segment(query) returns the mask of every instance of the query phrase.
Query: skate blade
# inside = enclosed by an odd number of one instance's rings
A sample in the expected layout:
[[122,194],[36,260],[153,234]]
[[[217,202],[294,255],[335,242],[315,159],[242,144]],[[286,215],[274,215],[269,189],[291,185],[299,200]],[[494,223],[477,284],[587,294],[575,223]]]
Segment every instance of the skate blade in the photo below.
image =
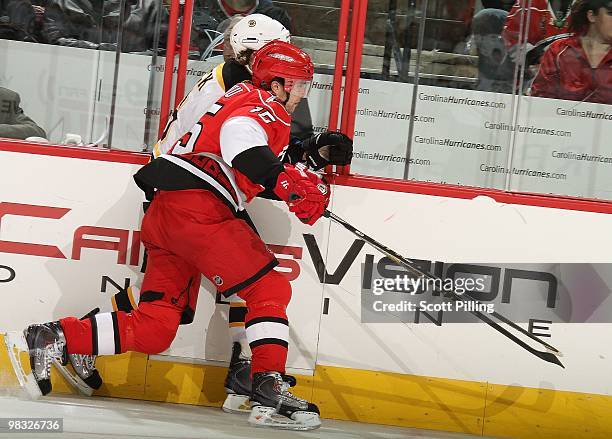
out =
[[55,367],[71,386],[84,396],[92,396],[94,390],[86,384],[76,373],[72,373],[68,370],[67,366],[62,365],[58,359],[55,358],[52,360]]
[[9,358],[15,374],[20,385],[32,399],[37,399],[41,397],[42,393],[31,370],[29,350],[24,334],[20,331],[11,331],[2,334]]
[[322,425],[318,414],[311,412],[295,412],[291,418],[286,417],[277,413],[275,409],[271,407],[261,406],[254,406],[251,411],[248,422],[255,427],[262,427],[279,429],[303,431],[316,429]]
[[251,411],[251,407],[250,398],[245,395],[232,394],[228,394],[225,400],[223,405],[222,410],[227,413],[242,414],[249,414]]

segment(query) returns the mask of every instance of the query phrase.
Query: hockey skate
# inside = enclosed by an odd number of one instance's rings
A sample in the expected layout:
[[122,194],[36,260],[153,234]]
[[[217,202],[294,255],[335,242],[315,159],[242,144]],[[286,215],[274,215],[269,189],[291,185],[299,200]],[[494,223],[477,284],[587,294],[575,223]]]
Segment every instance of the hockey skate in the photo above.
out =
[[258,427],[265,427],[294,430],[311,430],[321,426],[319,408],[314,404],[293,395],[288,389],[288,385],[283,379],[282,375],[277,372],[261,372],[255,374],[253,378],[253,389],[251,399],[252,409],[248,420],[251,425]]
[[[232,356],[225,382],[225,388],[227,395],[222,408],[226,413],[237,413],[242,414],[251,412],[251,406],[250,399],[252,384],[251,375],[251,360],[242,355],[241,347],[239,343],[235,342],[232,348]],[[283,383],[286,388],[292,387],[296,385],[296,378],[290,375],[282,375]]]
[[77,391],[86,396],[91,396],[94,390],[99,389],[102,384],[102,380],[98,371],[95,366],[95,362],[96,356],[81,354],[69,354],[68,359],[75,373],[73,373],[57,359],[53,358],[53,363],[62,375]]
[[15,332],[6,333],[4,338],[8,349],[10,359],[21,386],[25,389],[32,398],[37,398],[51,392],[51,365],[55,359],[61,363],[66,364],[68,360],[66,350],[66,342],[61,325],[57,322],[48,322],[50,323],[30,325],[23,333]]
[[[98,371],[95,366],[95,362],[96,356],[83,354],[69,354],[68,359],[74,371],[74,373],[69,370],[67,366],[56,359],[53,360],[54,365],[69,384],[82,394],[86,396],[91,396],[94,390],[99,389],[102,384],[102,380]],[[86,319],[98,313],[101,309],[95,308],[80,319],[82,320]]]
[[224,412],[233,413],[250,413],[251,409],[250,398],[252,383],[250,375],[251,373],[251,360],[241,355],[241,343],[235,342],[232,347],[232,355],[225,383],[225,388],[227,395],[222,408]]

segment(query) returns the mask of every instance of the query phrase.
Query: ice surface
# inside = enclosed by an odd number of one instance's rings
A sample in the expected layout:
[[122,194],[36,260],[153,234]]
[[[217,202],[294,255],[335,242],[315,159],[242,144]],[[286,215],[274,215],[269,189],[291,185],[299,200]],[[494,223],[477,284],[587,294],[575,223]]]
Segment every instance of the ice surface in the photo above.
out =
[[435,438],[455,439],[477,437],[467,435],[328,420],[323,420],[323,426],[318,430],[307,432],[273,431],[269,429],[255,428],[248,425],[246,416],[223,413],[221,409],[205,407],[111,398],[67,396],[50,396],[34,401],[12,396],[2,395],[0,399],[0,417],[52,417],[64,419],[64,434],[48,433],[11,435],[0,432],[0,437],[36,438],[49,439],[54,437],[71,438],[179,438],[226,439],[233,438],[256,439],[260,438],[273,439],[297,438],[322,439],[348,439],[361,438],[384,439]]

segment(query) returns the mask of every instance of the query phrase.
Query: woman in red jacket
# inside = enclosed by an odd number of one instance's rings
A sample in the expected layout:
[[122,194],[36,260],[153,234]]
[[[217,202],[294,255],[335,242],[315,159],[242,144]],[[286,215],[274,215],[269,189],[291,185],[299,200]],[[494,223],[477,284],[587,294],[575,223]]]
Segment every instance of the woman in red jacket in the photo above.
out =
[[545,97],[578,101],[612,104],[612,0],[578,0],[572,8],[570,31],[575,35],[561,39],[552,43],[543,56],[540,67],[531,89],[531,95]]

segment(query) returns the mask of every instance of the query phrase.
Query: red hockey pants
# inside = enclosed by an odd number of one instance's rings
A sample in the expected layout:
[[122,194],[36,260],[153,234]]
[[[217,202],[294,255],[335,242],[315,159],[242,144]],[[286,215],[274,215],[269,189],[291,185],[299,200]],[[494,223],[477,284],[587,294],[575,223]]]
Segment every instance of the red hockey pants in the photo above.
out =
[[174,338],[180,323],[190,323],[193,319],[202,272],[226,296],[236,293],[246,301],[248,310],[245,323],[248,340],[252,350],[252,373],[263,371],[285,371],[289,332],[286,309],[291,297],[291,287],[286,277],[272,269],[279,263],[254,230],[243,220],[236,217],[230,208],[209,191],[204,190],[163,191],[157,194],[143,219],[141,237],[149,255],[138,308],[129,313],[122,312],[100,313],[83,320],[71,317],[60,320],[66,336],[68,353],[106,355],[132,351],[154,354],[167,350]]

